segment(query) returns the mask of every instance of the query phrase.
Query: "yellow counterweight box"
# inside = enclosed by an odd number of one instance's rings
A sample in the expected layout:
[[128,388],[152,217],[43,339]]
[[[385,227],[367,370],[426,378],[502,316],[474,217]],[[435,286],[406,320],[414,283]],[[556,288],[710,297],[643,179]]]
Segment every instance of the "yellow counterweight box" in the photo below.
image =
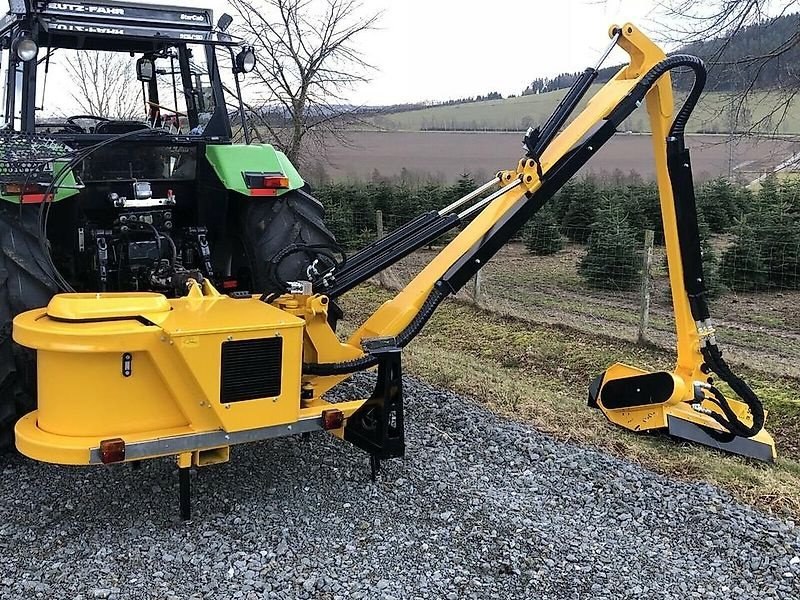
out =
[[23,454],[39,460],[64,464],[86,464],[104,462],[99,454],[102,441],[121,437],[129,449],[139,448],[125,459],[170,455],[186,449],[216,448],[242,439],[242,433],[299,421],[304,320],[252,297],[240,299],[220,295],[209,285],[195,284],[187,296],[173,300],[156,293],[81,293],[56,295],[46,308],[22,313],[14,321],[14,338],[19,344],[36,349],[38,364],[38,410],[22,418],[16,427],[17,447]]

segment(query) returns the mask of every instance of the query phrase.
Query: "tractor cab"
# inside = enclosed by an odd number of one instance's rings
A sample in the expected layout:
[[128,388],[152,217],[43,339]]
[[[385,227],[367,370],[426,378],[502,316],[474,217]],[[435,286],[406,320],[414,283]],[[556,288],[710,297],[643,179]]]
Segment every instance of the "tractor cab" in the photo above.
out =
[[[240,41],[225,32],[233,19],[225,13],[215,25],[211,10],[115,2],[86,2],[74,3],[11,0],[11,10],[0,23],[0,39],[4,53],[5,90],[3,106],[4,127],[27,133],[46,132],[80,145],[97,141],[104,135],[112,135],[143,128],[163,128],[173,135],[218,141],[231,139],[231,125],[218,61],[220,57],[230,62],[234,73],[242,73],[254,67],[255,58],[250,47],[234,51]],[[116,97],[102,98],[104,92],[111,92]]]
[[[64,185],[54,192],[56,200],[79,194],[82,211],[107,213],[91,217],[104,223],[115,216],[114,198],[139,200],[140,206],[160,200],[161,204],[196,203],[204,195],[200,185],[214,183],[213,173],[203,167],[205,150],[208,144],[231,144],[233,136],[228,106],[241,108],[234,120],[243,124],[238,76],[256,64],[251,48],[239,48],[240,41],[225,32],[232,20],[226,13],[215,24],[211,10],[119,2],[62,2],[26,0],[10,0],[11,9],[0,25],[4,87],[1,130],[56,141],[73,153],[118,138],[73,166],[76,186]],[[26,183],[32,192],[27,200],[45,197],[38,184],[48,178],[38,177]],[[16,186],[7,187],[0,194],[5,201],[25,201],[24,194],[15,197]],[[224,84],[218,60],[231,64]],[[146,188],[150,198],[141,197]]]

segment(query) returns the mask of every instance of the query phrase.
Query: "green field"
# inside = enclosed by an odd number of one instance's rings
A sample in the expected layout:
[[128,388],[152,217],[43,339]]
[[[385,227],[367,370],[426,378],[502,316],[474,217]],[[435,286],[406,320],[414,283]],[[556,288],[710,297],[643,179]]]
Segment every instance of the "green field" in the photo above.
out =
[[[507,99],[443,106],[390,114],[375,118],[375,124],[384,129],[412,131],[429,130],[461,131],[502,130],[520,131],[544,121],[567,92],[563,89],[542,94],[516,97]],[[757,92],[749,98],[743,122],[736,129],[745,130],[752,127],[760,133],[800,133],[800,98],[794,98],[783,117],[783,109],[771,121],[768,116],[781,102],[779,97],[769,92]],[[726,133],[730,131],[731,95],[720,92],[709,92],[703,96],[689,123],[688,131],[696,133]],[[649,132],[649,125],[644,108],[639,108],[623,124],[621,131]],[[601,85],[594,85],[586,99],[597,91]],[[678,96],[677,101],[682,102],[682,97]]]

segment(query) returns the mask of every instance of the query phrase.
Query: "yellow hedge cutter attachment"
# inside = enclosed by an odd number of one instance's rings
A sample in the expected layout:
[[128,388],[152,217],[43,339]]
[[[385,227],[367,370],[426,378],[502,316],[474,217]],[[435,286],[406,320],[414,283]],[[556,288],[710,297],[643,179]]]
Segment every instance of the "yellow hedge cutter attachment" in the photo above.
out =
[[[585,70],[542,128],[529,130],[524,140],[525,155],[517,165],[443,210],[427,212],[333,267],[307,266],[308,281],[290,282],[284,293],[221,295],[206,281],[190,281],[186,296],[174,299],[153,293],[80,293],[56,295],[47,307],[19,315],[14,321],[14,340],[38,351],[38,410],[22,418],[16,426],[16,445],[23,454],[39,460],[65,464],[109,464],[173,455],[180,466],[182,516],[189,517],[188,467],[227,461],[231,445],[323,429],[367,451],[375,473],[381,461],[404,453],[403,399],[400,354],[445,298],[457,292],[614,134],[621,123],[644,101],[649,113],[677,333],[677,365],[673,371],[651,373],[621,364],[612,366],[590,386],[590,402],[614,423],[635,431],[665,430],[673,436],[769,462],[776,456],[773,441],[764,428],[764,411],[757,397],[725,364],[715,338],[706,301],[689,152],[684,148],[684,128],[706,80],[702,61],[687,54],[668,56],[631,24],[610,29],[611,44],[596,67]],[[463,230],[395,297],[383,305],[345,342],[333,330],[340,313],[335,300],[360,283],[458,225]],[[341,403],[326,402],[325,393],[355,372],[378,366],[378,382],[371,398]],[[628,53],[631,61],[595,94],[583,111],[569,119],[596,78],[599,67],[616,45]],[[686,67],[694,72],[695,84],[682,107],[674,115],[670,70]],[[728,399],[711,378],[716,374],[741,400]]]

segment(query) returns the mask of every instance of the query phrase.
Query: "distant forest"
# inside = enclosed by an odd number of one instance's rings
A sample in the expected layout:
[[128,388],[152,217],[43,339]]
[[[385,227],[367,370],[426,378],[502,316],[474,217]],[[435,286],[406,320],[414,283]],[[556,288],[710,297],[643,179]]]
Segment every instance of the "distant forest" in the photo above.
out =
[[[692,54],[704,59],[709,65],[709,74],[706,91],[732,91],[748,89],[753,81],[752,89],[774,89],[791,85],[796,87],[800,76],[800,44],[772,60],[766,60],[765,56],[777,51],[790,40],[796,39],[800,31],[800,12],[742,28],[733,38],[719,38],[704,42],[694,43],[680,48],[676,53]],[[562,73],[554,77],[536,79],[523,91],[523,95],[536,94],[570,87],[581,73]],[[691,87],[693,79],[692,75],[679,73],[672,76],[677,89],[687,90]],[[620,69],[619,65],[600,69],[596,83],[605,83]]]

